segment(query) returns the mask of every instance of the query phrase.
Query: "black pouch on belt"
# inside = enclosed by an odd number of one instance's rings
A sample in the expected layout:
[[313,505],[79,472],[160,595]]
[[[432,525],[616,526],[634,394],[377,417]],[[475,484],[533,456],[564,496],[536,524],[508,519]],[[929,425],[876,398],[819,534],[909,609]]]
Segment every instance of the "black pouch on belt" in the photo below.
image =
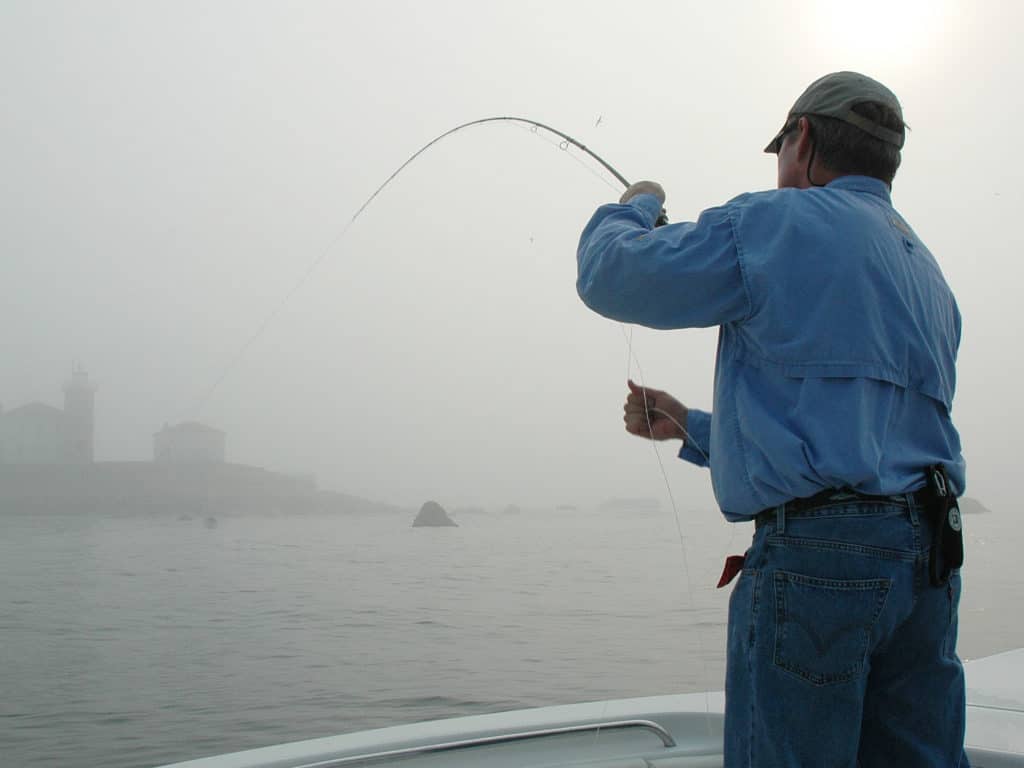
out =
[[956,497],[952,493],[944,466],[937,465],[927,469],[927,478],[929,493],[929,510],[934,526],[934,531],[929,563],[930,581],[933,586],[941,586],[947,583],[952,570],[960,567],[963,562],[964,552],[961,517]]

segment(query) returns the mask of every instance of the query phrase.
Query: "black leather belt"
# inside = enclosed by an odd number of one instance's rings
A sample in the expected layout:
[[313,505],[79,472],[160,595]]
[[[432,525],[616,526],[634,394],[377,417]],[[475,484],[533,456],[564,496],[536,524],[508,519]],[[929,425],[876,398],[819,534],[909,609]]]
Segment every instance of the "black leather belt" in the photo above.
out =
[[[829,505],[845,503],[906,503],[907,494],[883,495],[874,495],[861,493],[847,489],[827,489],[811,496],[795,499],[785,502],[785,513],[787,517],[800,515],[808,511]],[[776,521],[778,507],[772,507],[759,512],[755,517],[755,528],[759,528],[767,523]],[[929,498],[927,487],[909,494],[917,505],[924,505]]]

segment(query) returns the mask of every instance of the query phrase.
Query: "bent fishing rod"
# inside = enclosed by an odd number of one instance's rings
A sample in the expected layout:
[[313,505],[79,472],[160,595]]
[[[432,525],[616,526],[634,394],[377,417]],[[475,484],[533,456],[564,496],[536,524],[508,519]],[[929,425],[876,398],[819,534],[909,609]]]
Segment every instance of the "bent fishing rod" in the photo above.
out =
[[[445,138],[464,129],[478,125],[495,122],[511,122],[530,126],[533,130],[542,129],[562,139],[560,148],[567,149],[568,145],[574,146],[596,161],[610,173],[627,189],[631,183],[617,170],[601,157],[575,138],[544,123],[526,118],[513,116],[494,116],[470,121],[454,127],[437,136],[414,153],[381,184],[360,207],[351,218],[350,223],[354,222],[373,201],[384,188],[410,164],[431,147]],[[667,217],[663,209],[656,226],[667,223]]]
[[[578,140],[567,134],[541,122],[517,116],[494,116],[462,123],[442,133],[424,145],[403,162],[366,200],[355,212],[342,230],[323,251],[308,267],[296,283],[266,317],[250,338],[243,344],[227,363],[211,387],[197,400],[189,412],[198,413],[250,347],[255,343],[296,292],[303,286],[315,269],[322,263],[359,217],[388,185],[422,154],[446,137],[468,128],[488,123],[505,122],[526,125],[536,132],[539,128],[561,138],[560,148],[566,151],[571,144],[598,163],[627,189],[631,183],[617,170],[601,157]],[[663,209],[654,226],[660,226],[669,222]]]

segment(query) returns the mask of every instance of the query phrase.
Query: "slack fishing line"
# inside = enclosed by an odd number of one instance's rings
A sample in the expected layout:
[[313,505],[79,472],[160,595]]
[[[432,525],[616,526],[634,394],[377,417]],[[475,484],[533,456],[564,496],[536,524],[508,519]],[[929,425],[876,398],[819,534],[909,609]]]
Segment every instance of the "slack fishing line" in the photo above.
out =
[[[651,436],[651,444],[666,490],[672,510],[679,544],[682,567],[686,580],[687,591],[691,608],[696,611],[693,584],[686,545],[678,510],[665,465],[657,444],[653,437],[654,431],[651,418],[653,412],[666,418],[675,425],[703,458],[708,463],[710,458],[691,437],[684,425],[663,409],[648,406],[645,378],[641,364],[633,349],[633,326],[620,325],[627,342],[627,356],[626,375],[627,381],[631,380],[632,366],[636,366],[645,408],[644,410],[648,431]],[[697,651],[701,659],[701,665],[704,679],[703,684],[705,700],[705,720],[709,736],[713,731],[710,715],[710,703],[709,672],[703,639],[698,621],[695,628],[697,643]]]
[[[364,212],[377,198],[404,170],[432,147],[451,135],[472,127],[492,123],[506,123],[521,126],[539,135],[538,131],[544,131],[558,138],[557,147],[566,152],[571,145],[591,158],[607,171],[626,189],[631,183],[615,168],[587,146],[568,134],[541,122],[517,116],[492,116],[462,123],[440,134],[425,144],[411,155],[387,177],[357,209],[341,230],[308,266],[296,282],[283,296],[250,336],[227,362],[215,381],[195,403],[190,411],[198,412],[202,409],[235,367],[320,265],[330,254]],[[653,439],[652,444],[667,491],[678,533],[690,602],[694,605],[692,582],[678,510],[661,456]],[[632,328],[627,338],[627,379],[630,378],[630,367],[634,361],[638,370],[641,389],[646,402],[647,396],[643,373],[632,347]],[[707,677],[706,658],[698,629],[698,650]],[[689,441],[690,437],[684,426],[675,421],[669,414],[653,409],[672,420]],[[574,155],[567,153],[593,174],[592,169],[584,164]],[[648,429],[653,433],[649,413],[647,413]],[[667,221],[663,215],[659,224]]]

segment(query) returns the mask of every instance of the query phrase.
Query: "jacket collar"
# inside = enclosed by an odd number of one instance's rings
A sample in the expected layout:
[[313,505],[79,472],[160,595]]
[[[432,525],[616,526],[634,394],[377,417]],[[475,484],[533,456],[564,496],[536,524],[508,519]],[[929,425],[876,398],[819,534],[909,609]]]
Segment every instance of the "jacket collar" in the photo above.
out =
[[857,175],[844,175],[824,185],[829,188],[844,189],[852,191],[869,193],[891,203],[891,194],[889,186],[882,180],[872,177]]

